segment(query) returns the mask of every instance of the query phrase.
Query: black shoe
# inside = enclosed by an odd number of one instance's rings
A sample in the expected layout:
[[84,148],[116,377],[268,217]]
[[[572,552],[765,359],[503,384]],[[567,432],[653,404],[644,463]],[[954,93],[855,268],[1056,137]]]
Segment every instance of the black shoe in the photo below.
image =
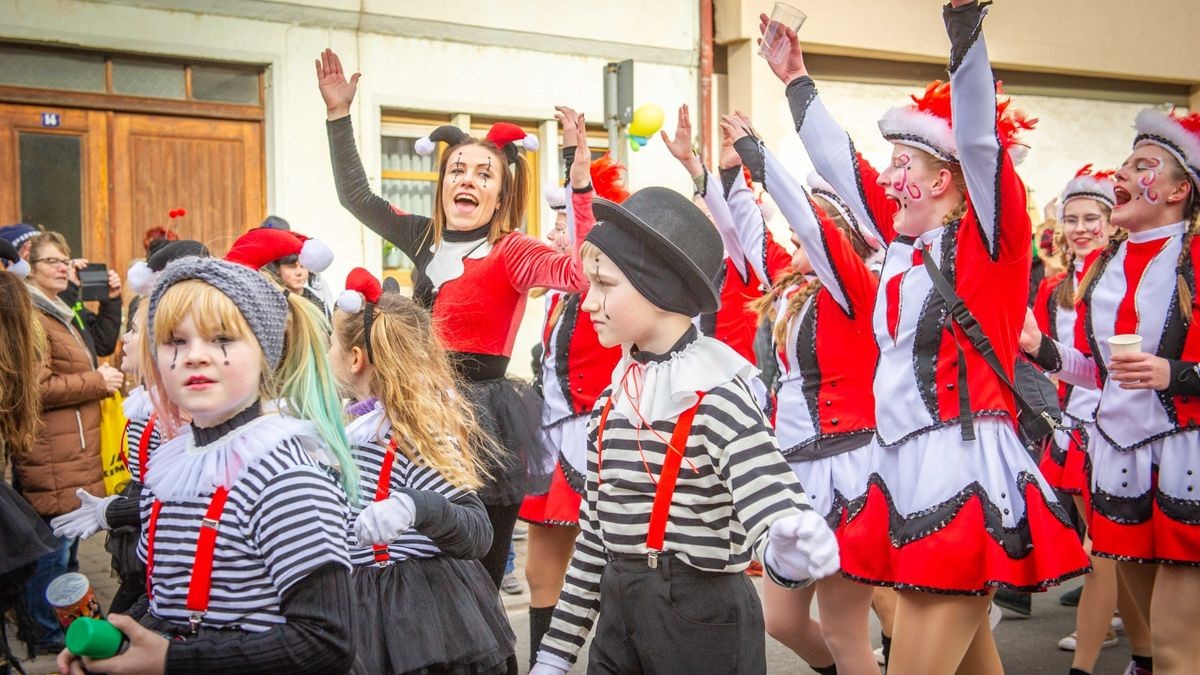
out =
[[1001,607],[1017,614],[1023,617],[1028,617],[1031,613],[1031,595],[1028,593],[1022,593],[1002,588],[996,591],[993,601]]
[[1059,601],[1061,605],[1072,607],[1077,607],[1079,603],[1082,591],[1082,584],[1074,589],[1065,592],[1059,596]]

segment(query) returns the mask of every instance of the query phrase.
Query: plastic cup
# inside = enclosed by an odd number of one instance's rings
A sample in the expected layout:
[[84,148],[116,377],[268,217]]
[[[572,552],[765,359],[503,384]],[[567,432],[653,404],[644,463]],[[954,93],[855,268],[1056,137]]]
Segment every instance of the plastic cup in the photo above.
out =
[[764,33],[758,54],[772,63],[777,64],[784,60],[788,51],[788,41],[786,33],[786,29],[798,31],[806,19],[806,14],[794,7],[785,3],[777,2],[774,6]]
[[1119,334],[1108,338],[1108,342],[1110,349],[1112,355],[1134,353],[1138,353],[1142,351],[1142,337],[1135,334]]
[[106,620],[87,617],[78,617],[67,630],[65,640],[66,647],[71,654],[97,659],[105,659],[113,657],[122,651],[126,643],[126,637],[122,632]]

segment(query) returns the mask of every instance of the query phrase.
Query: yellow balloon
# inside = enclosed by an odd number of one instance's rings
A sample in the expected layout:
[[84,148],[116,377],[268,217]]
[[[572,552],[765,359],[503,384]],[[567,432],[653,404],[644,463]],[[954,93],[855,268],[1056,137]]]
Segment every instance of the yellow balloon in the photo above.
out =
[[632,136],[649,137],[655,134],[662,126],[664,119],[664,112],[657,104],[649,103],[637,108],[634,112],[631,122],[628,127],[628,134]]

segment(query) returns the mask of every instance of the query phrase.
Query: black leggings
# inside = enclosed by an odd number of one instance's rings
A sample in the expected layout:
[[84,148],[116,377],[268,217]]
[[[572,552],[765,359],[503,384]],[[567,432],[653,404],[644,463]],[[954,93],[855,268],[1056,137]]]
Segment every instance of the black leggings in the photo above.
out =
[[480,561],[498,590],[502,581],[508,554],[511,544],[513,530],[521,504],[503,505],[484,504],[494,533],[491,548]]

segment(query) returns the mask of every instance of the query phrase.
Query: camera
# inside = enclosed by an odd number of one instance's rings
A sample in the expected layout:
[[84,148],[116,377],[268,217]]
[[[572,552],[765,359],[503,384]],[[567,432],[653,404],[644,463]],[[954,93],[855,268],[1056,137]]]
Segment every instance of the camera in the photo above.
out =
[[102,301],[109,299],[109,290],[107,272],[107,265],[99,263],[92,263],[78,271],[81,289],[81,299],[85,301]]

